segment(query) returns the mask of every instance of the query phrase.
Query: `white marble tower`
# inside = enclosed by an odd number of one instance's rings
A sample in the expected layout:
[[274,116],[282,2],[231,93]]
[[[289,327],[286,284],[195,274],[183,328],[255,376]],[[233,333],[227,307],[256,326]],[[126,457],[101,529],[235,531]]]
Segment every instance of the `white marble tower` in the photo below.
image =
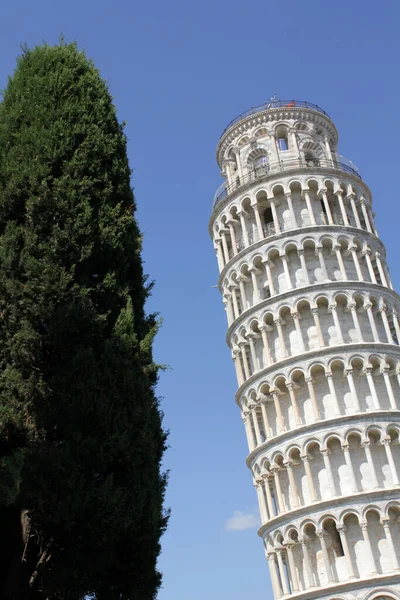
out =
[[333,122],[321,108],[306,102],[274,100],[238,116],[224,131],[217,147],[217,160],[225,180],[215,197],[209,230],[215,246],[220,271],[219,284],[228,319],[227,342],[231,350],[239,386],[236,396],[250,448],[247,463],[252,475],[259,502],[262,525],[259,530],[267,556],[275,598],[343,600],[400,600],[400,328],[398,318],[400,298],[393,290],[382,244],[375,229],[371,193],[354,164],[337,154],[338,134]]

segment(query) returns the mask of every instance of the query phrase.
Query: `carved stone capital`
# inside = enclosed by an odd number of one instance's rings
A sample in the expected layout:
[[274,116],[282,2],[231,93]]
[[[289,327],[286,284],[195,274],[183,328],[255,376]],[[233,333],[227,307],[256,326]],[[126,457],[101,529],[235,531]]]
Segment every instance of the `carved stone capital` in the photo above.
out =
[[285,544],[288,550],[291,551],[295,545],[296,545],[294,541],[289,541],[285,542]]
[[299,538],[299,542],[302,546],[306,546],[308,540],[305,538]]

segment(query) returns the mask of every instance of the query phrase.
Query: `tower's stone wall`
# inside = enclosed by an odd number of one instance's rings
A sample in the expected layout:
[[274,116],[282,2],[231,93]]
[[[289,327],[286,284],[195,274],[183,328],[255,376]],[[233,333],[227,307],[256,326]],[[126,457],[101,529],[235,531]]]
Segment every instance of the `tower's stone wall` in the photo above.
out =
[[228,320],[227,342],[231,350],[239,385],[236,398],[245,427],[249,448],[248,462],[258,497],[262,524],[259,530],[269,564],[275,597],[373,600],[400,599],[400,411],[400,298],[393,289],[382,243],[375,228],[371,194],[355,166],[337,153],[338,136],[334,124],[320,108],[308,104],[276,102],[245,114],[226,129],[217,148],[217,159],[226,181],[215,195],[210,227],[220,271],[219,284]]

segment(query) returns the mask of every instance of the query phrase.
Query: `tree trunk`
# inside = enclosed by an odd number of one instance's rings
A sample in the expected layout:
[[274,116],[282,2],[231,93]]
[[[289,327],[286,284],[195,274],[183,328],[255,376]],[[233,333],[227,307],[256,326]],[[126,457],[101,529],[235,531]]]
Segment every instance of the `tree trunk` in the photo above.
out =
[[30,519],[27,511],[12,506],[12,508],[3,508],[0,512],[0,542],[3,560],[0,564],[0,600],[40,600],[42,596],[30,587],[30,578],[37,564],[38,550],[34,538],[30,537]]

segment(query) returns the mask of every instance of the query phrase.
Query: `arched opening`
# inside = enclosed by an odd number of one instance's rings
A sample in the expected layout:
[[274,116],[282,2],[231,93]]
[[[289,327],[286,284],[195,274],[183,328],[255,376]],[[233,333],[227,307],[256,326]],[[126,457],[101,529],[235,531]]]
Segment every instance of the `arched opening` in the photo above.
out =
[[268,207],[264,210],[263,215],[264,224],[267,226],[270,224],[273,224],[274,221],[271,207]]
[[336,415],[335,406],[332,400],[329,387],[325,373],[325,368],[320,363],[311,367],[311,373],[314,383],[314,389],[320,418],[325,419],[334,418]]
[[274,221],[274,215],[269,201],[265,190],[261,190],[256,194],[257,204],[258,204],[263,223],[263,229],[264,237],[268,238],[276,233],[277,233]]
[[316,167],[320,166],[320,162],[319,158],[316,153],[316,148],[314,142],[306,142],[303,146],[303,154],[306,167]]
[[269,509],[271,514],[271,518],[277,516],[279,513],[277,499],[275,493],[274,482],[273,484],[274,478],[271,472],[271,466],[268,461],[264,461],[262,467],[263,472],[264,476],[265,486],[266,490],[270,490],[267,493],[267,498],[270,497],[270,502],[268,502]]
[[304,372],[300,369],[293,371],[291,377],[291,381],[293,384],[298,409],[301,423],[304,424],[313,422],[312,407],[308,407],[307,402],[306,384],[305,381]]
[[[320,572],[323,571],[323,559],[319,541],[314,524],[309,523],[304,528],[304,535],[308,550],[308,555],[311,567],[311,574],[312,580],[307,582],[309,587],[314,586],[318,587],[321,585]],[[306,575],[308,579],[308,571]]]
[[269,172],[269,162],[268,155],[265,149],[261,148],[257,148],[249,154],[247,161],[247,167],[249,174],[257,178]]
[[349,446],[349,452],[358,491],[370,490],[371,488],[369,476],[369,467],[364,450],[361,445],[361,435],[358,433],[351,433],[347,439]]
[[325,271],[325,280],[331,281],[335,280],[334,266],[334,262],[332,258],[334,254],[333,243],[332,239],[327,237],[322,240],[320,246],[320,251],[322,254],[322,260]]
[[326,493],[329,489],[329,485],[322,455],[320,450],[320,446],[318,442],[311,442],[306,447],[308,459],[317,500],[323,500],[329,498],[331,494]]
[[306,476],[304,472],[303,465],[300,455],[300,451],[297,447],[291,449],[289,453],[289,460],[291,461],[293,476],[296,488],[298,500],[301,507],[305,505],[304,491],[307,486]]
[[296,130],[300,132],[308,132],[309,130],[309,128],[307,124],[305,123],[297,123],[295,126]]
[[364,545],[363,539],[358,517],[355,513],[350,513],[344,518],[343,523],[346,528],[346,537],[350,555],[349,557],[356,577],[359,577],[362,572],[363,565]]
[[388,435],[390,438],[390,445],[394,461],[396,465],[400,465],[400,441],[399,428],[394,426],[393,426],[388,429]]
[[400,556],[400,507],[398,503],[397,505],[393,505],[388,509],[389,525],[391,536],[393,540],[396,553],[397,556]]
[[[318,317],[318,321],[321,332],[321,341],[320,345],[329,346],[334,345],[334,336],[335,330],[334,325],[330,325],[332,321],[332,317],[330,313],[328,297],[322,296],[316,299],[315,306],[317,313]],[[321,344],[323,340],[324,344]]]
[[[372,398],[371,391],[369,388],[368,381],[364,369],[363,359],[358,357],[351,360],[350,366],[352,370],[352,375],[357,397],[361,412],[366,412],[374,409],[374,399]],[[349,405],[349,413],[352,409]],[[355,411],[355,406],[353,406],[353,411]]]
[[342,544],[339,533],[336,527],[336,523],[332,518],[328,517],[323,522],[323,531],[325,535],[325,541],[328,553],[329,561],[334,581],[347,581],[347,573],[343,547]]
[[[378,573],[392,572],[393,566],[391,554],[391,549],[386,538],[381,521],[381,517],[377,510],[372,509],[367,512],[366,517],[368,534],[370,541],[375,564]],[[362,561],[362,556],[358,558]],[[366,573],[367,576],[370,573]]]
[[308,300],[300,300],[295,308],[298,316],[297,317],[298,337],[298,352],[302,353],[302,343],[304,346],[305,351],[311,350],[315,347],[319,347],[312,343],[316,335],[314,322],[311,311],[311,308]]
[[264,127],[263,127],[259,129],[254,133],[254,137],[258,138],[261,137],[262,137],[268,134],[268,129]]
[[283,126],[279,126],[276,130],[277,147],[280,152],[285,151],[289,149],[287,127]]
[[275,381],[275,390],[278,396],[279,404],[285,427],[285,431],[290,429],[289,423],[294,422],[293,411],[291,404],[290,397],[285,383],[285,379],[283,376],[279,376]]
[[[298,582],[300,591],[305,590],[304,580],[301,566],[302,562],[302,554],[301,545],[299,541],[298,531],[294,528],[287,531],[287,538],[286,545],[291,548],[292,553],[293,557],[293,564],[297,581]],[[292,593],[295,591],[292,585]]]
[[390,467],[387,458],[385,448],[382,442],[381,443],[382,432],[375,428],[368,431],[367,438],[370,445],[370,450],[379,488],[389,488],[392,484],[392,477]]
[[274,406],[273,399],[270,393],[270,388],[269,384],[265,383],[260,387],[260,394],[263,396],[267,422],[266,424],[269,428],[269,437],[276,436],[279,432],[279,428],[276,411]]
[[[280,555],[281,564],[282,566],[279,570],[279,576],[281,588],[283,591],[288,590],[289,593],[292,593],[292,589],[291,580],[287,558],[287,553],[284,544],[283,536],[279,533],[276,537],[276,543],[275,547],[277,551]],[[279,558],[278,560],[278,568],[279,566]]]
[[352,488],[348,470],[340,440],[335,435],[327,441],[326,446],[329,452],[331,468],[333,475],[333,480],[334,482],[336,495],[341,495],[345,496],[353,494],[354,490]]
[[379,399],[380,407],[385,410],[390,410],[391,406],[387,388],[385,383],[384,372],[384,363],[381,359],[381,357],[375,356],[371,356],[369,362],[369,364],[372,369],[372,374],[377,394]]
[[303,243],[304,256],[305,260],[308,277],[311,285],[317,282],[319,278],[319,270],[320,266],[316,254],[315,240],[311,239],[306,239]]
[[251,204],[251,200],[249,197],[245,197],[241,202],[240,209],[243,218],[240,220],[241,226],[241,235],[239,238],[239,247],[241,250],[240,245],[245,246],[245,244],[251,245],[258,240],[258,234],[256,225],[254,222],[255,220],[251,217],[253,210]]

